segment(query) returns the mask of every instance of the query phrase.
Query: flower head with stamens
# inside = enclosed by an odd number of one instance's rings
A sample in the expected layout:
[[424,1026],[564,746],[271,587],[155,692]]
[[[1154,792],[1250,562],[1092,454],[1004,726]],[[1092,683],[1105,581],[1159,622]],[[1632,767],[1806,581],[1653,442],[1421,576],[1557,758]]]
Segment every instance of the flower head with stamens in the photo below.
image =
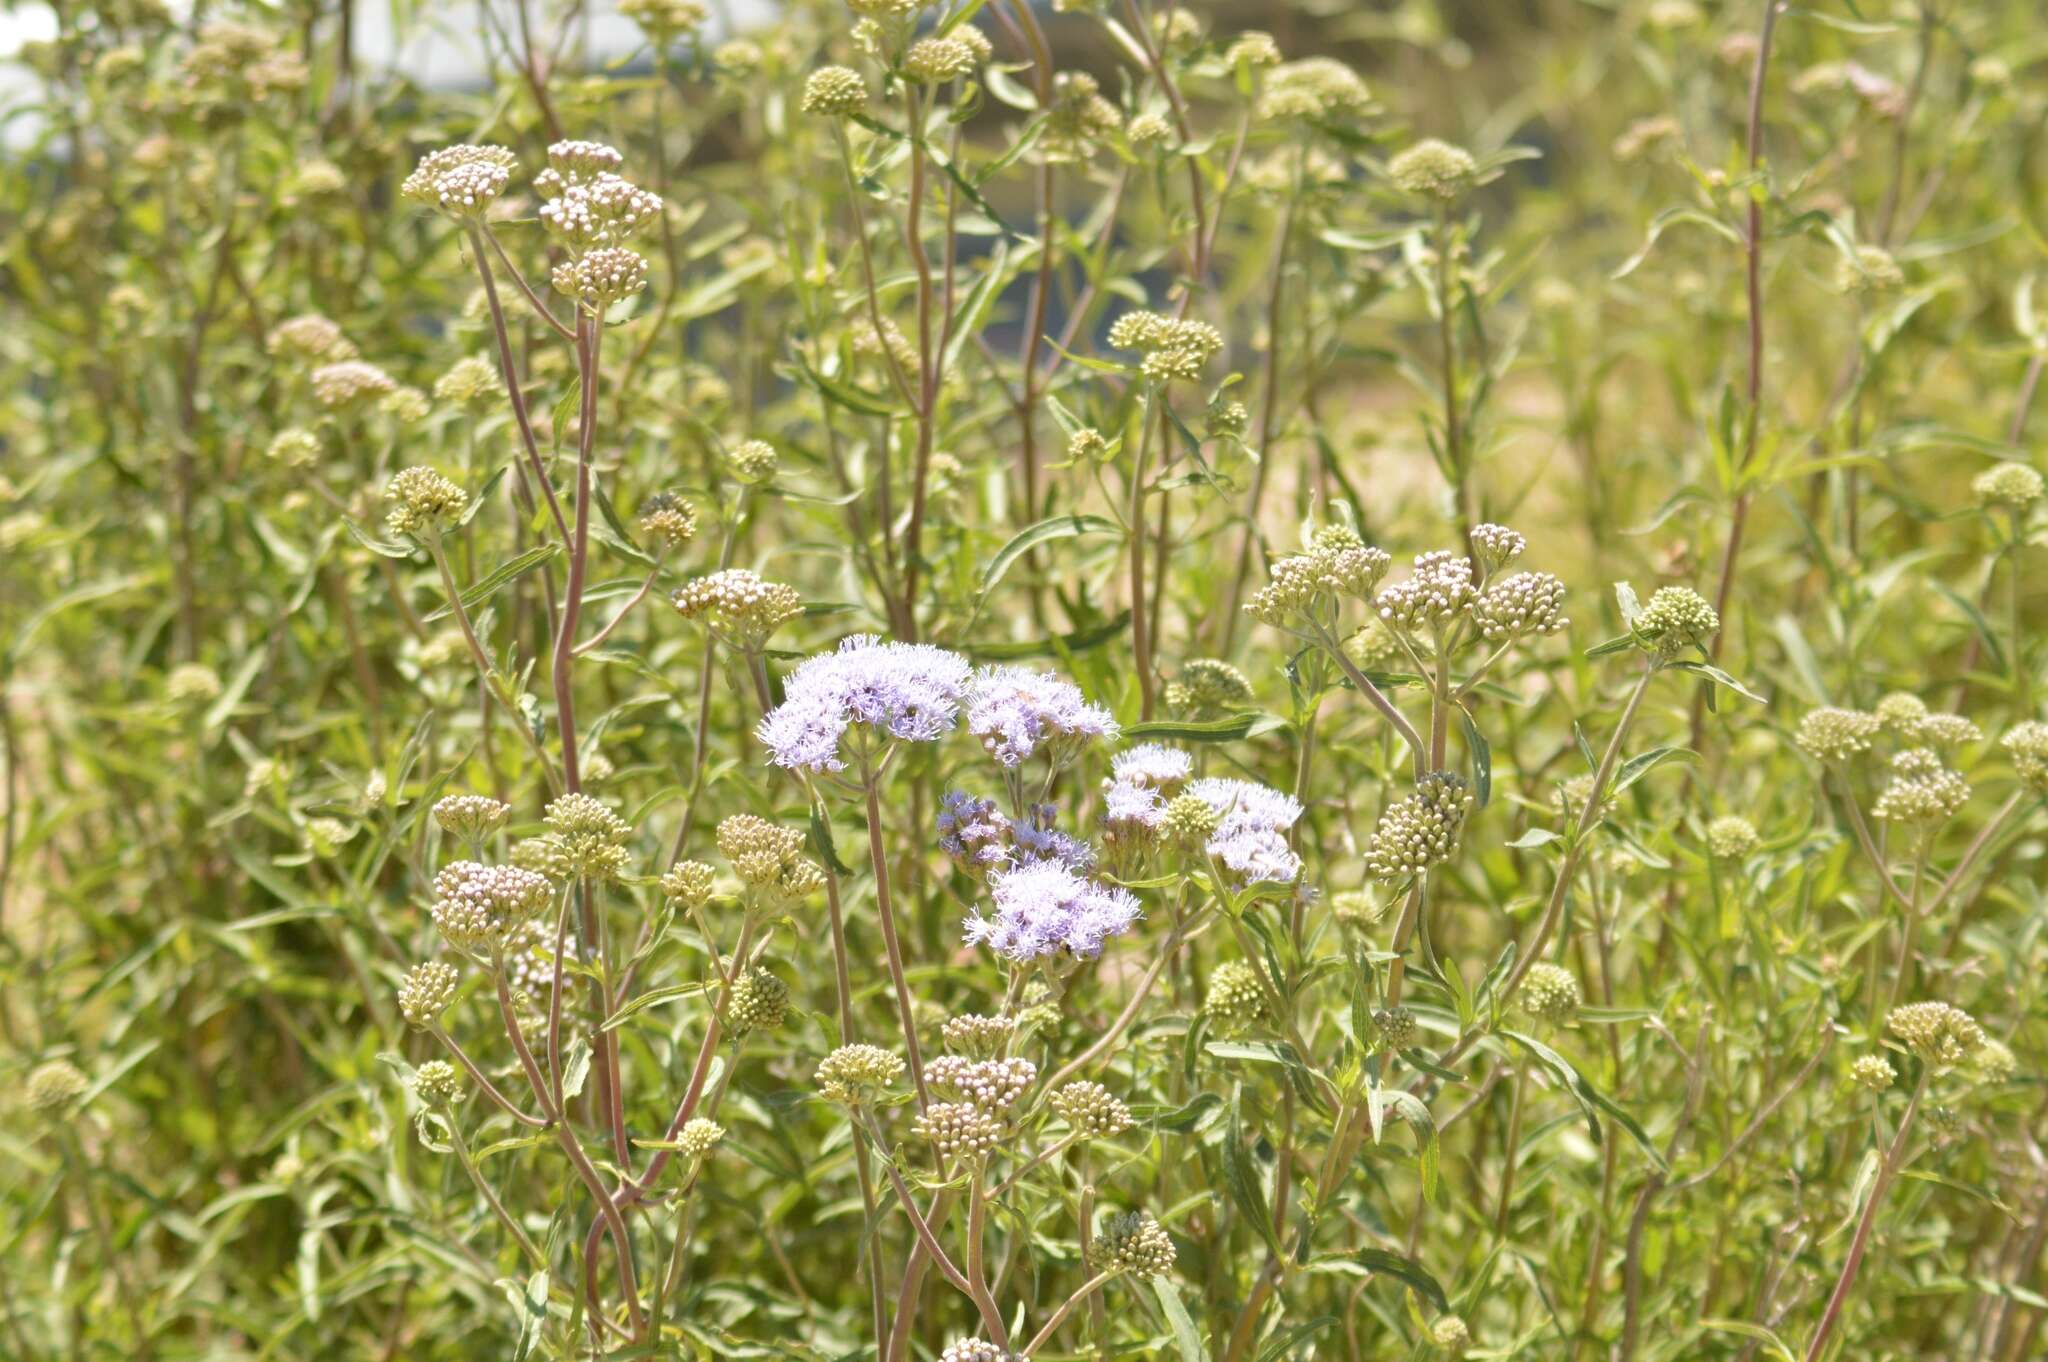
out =
[[969,688],[971,665],[957,654],[929,645],[882,641],[859,634],[844,640],[836,651],[811,657],[785,677],[784,701],[763,719],[756,732],[776,766],[816,771],[845,769],[843,746],[850,731],[879,740],[934,741],[953,728]]

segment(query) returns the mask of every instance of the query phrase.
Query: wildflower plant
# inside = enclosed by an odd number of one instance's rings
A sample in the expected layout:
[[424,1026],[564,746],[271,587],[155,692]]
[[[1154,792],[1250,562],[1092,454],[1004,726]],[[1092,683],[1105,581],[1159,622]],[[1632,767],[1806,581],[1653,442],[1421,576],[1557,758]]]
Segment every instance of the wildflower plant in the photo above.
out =
[[0,488],[0,1002],[17,1094],[0,1215],[0,1355],[624,1358],[767,1354],[983,1362],[1053,1359],[1960,1357],[2005,1362],[2041,1355],[2042,818],[2048,775],[2036,568],[2042,529],[2038,16],[2027,6],[1404,6],[1386,22],[1295,3],[1270,14],[1110,0],[807,0],[758,16],[686,0],[622,0],[616,25],[552,0],[398,7],[398,39],[458,31],[477,51],[477,88],[437,89],[387,69],[336,7],[81,0],[20,51],[0,223],[13,299]]

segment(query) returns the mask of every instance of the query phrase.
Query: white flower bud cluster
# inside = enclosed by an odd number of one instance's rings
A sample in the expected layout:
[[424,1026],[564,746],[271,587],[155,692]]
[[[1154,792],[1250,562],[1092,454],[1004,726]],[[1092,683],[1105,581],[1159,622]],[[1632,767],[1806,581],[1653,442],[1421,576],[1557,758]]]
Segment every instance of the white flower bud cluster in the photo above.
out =
[[862,1104],[872,1101],[880,1091],[894,1084],[904,1071],[905,1063],[900,1055],[869,1044],[853,1044],[839,1047],[828,1054],[818,1067],[815,1075],[821,1095],[830,1100],[850,1104]]
[[1376,828],[1366,859],[1367,872],[1375,879],[1388,882],[1410,878],[1448,860],[1456,851],[1465,818],[1473,800],[1467,781],[1451,772],[1433,772],[1424,777],[1413,794],[1408,795],[1388,809]]
[[1891,764],[1892,776],[1871,810],[1875,818],[1927,827],[1938,826],[1959,812],[1969,799],[1970,787],[1962,775],[1946,766],[1933,750],[1926,748],[1910,748],[1895,755]]
[[504,826],[512,811],[511,806],[488,796],[472,795],[450,795],[437,800],[432,809],[433,816],[443,830],[472,843],[478,842]]
[[1822,763],[1839,763],[1869,750],[1881,727],[1878,716],[1866,712],[1833,707],[1822,707],[1809,712],[1801,719],[1794,736],[1795,743],[1809,758]]
[[1162,1275],[1173,1268],[1176,1253],[1172,1240],[1161,1224],[1149,1212],[1137,1211],[1106,1218],[1101,1225],[1095,1246],[1096,1267],[1100,1271],[1110,1271],[1145,1277]]
[[432,916],[445,941],[464,951],[482,950],[503,942],[510,930],[540,913],[553,901],[553,886],[545,876],[511,866],[495,866],[464,860],[446,866],[435,876]]
[[993,1114],[1004,1111],[1015,1105],[1037,1077],[1037,1067],[1030,1060],[1021,1058],[972,1060],[959,1055],[938,1056],[925,1066],[925,1078],[928,1085],[952,1094]]
[[311,373],[310,380],[316,400],[328,410],[348,408],[392,393],[397,387],[396,381],[379,366],[356,360],[345,360],[324,365]]
[[559,181],[547,181],[547,187],[557,191],[539,209],[539,217],[549,233],[569,249],[577,253],[624,245],[659,216],[664,206],[660,197],[617,175],[605,171],[586,179],[563,176],[558,172]]
[[1431,137],[1398,152],[1387,164],[1387,174],[1396,186],[1411,194],[1443,201],[1455,200],[1469,188],[1477,172],[1476,162],[1467,150]]
[[915,1119],[914,1128],[919,1137],[931,1144],[940,1154],[967,1160],[978,1159],[994,1148],[1000,1139],[1001,1125],[981,1107],[971,1102],[932,1103]]
[[1944,1002],[1930,1001],[1894,1007],[1887,1016],[1886,1026],[1889,1033],[1925,1062],[1942,1067],[1952,1067],[1970,1058],[1986,1043],[1986,1037],[1980,1025],[1966,1013]]
[[1101,1084],[1088,1081],[1074,1081],[1064,1085],[1050,1096],[1049,1105],[1080,1138],[1088,1139],[1112,1136],[1129,1129],[1134,1123],[1127,1105]]
[[401,1014],[410,1025],[423,1029],[434,1025],[452,1002],[459,982],[459,974],[455,967],[444,962],[428,961],[415,966],[402,982],[398,992],[398,1001]]
[[2013,761],[2016,775],[2034,793],[2048,794],[2048,723],[2030,720],[2016,725],[2007,731],[1999,743]]
[[1472,607],[1476,597],[1471,560],[1450,551],[1437,549],[1417,556],[1411,576],[1382,590],[1375,604],[1383,622],[1398,630],[1440,629],[1454,622]]
[[804,113],[820,116],[841,117],[859,112],[865,107],[870,94],[865,82],[857,71],[844,66],[830,65],[814,70],[806,80],[800,106]]
[[453,523],[468,503],[460,487],[434,470],[422,466],[400,470],[390,481],[385,494],[392,507],[387,516],[387,523],[394,533],[423,536],[438,532]]
[[1527,636],[1541,636],[1559,633],[1570,623],[1560,613],[1566,588],[1561,580],[1551,573],[1524,571],[1513,574],[1484,588],[1474,603],[1472,613],[1485,640],[1498,643]]
[[802,601],[795,589],[785,584],[768,582],[746,569],[727,569],[689,581],[671,595],[673,607],[686,619],[703,619],[710,629],[748,651],[758,650],[781,625],[802,614]]
[[401,186],[401,194],[457,218],[477,218],[505,191],[517,161],[510,149],[494,145],[475,146],[461,145],[438,149],[423,157]]
[[634,251],[620,247],[600,247],[556,266],[550,275],[552,286],[557,292],[576,299],[589,308],[601,311],[614,303],[637,293],[647,285],[648,269],[645,259]]
[[1531,966],[1521,982],[1517,994],[1517,1001],[1523,1010],[1536,1019],[1554,1025],[1564,1024],[1574,1019],[1582,1003],[1582,993],[1578,980],[1568,971],[1554,964],[1538,963]]
[[1014,1031],[1015,1021],[1009,1017],[963,1014],[948,1019],[943,1025],[942,1036],[947,1047],[956,1053],[972,1059],[989,1059],[999,1054]]

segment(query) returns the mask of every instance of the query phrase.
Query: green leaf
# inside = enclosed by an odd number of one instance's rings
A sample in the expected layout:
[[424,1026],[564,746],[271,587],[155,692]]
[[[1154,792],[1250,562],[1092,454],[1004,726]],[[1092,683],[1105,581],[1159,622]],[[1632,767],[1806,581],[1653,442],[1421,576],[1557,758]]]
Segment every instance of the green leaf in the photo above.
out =
[[1096,515],[1075,514],[1042,520],[1017,533],[991,560],[983,574],[979,590],[985,596],[1017,561],[1038,546],[1062,539],[1095,535],[1119,535],[1124,531],[1115,522]]
[[1696,760],[1697,754],[1686,748],[1671,746],[1659,746],[1631,758],[1622,765],[1615,775],[1609,795],[1617,796],[1659,764],[1668,759]]
[[1131,614],[1126,608],[1113,619],[1069,633],[1036,640],[968,645],[962,650],[976,661],[1001,661],[1044,656],[1067,656],[1097,648],[1127,632]]
[[1440,1283],[1416,1261],[1384,1250],[1368,1248],[1359,1251],[1352,1257],[1361,1265],[1376,1273],[1394,1277],[1402,1281],[1426,1298],[1439,1313],[1448,1313],[1450,1309],[1448,1299]]
[[1578,1103],[1596,1143],[1603,1140],[1597,1111],[1605,1111],[1630,1135],[1658,1169],[1666,1168],[1665,1160],[1637,1121],[1584,1078],[1568,1060],[1545,1044],[1517,1031],[1502,1029],[1499,1034],[1518,1043],[1557,1077]]
[[342,517],[343,524],[347,532],[356,542],[373,553],[388,558],[400,560],[412,558],[416,550],[411,546],[377,538],[352,518]]
[[1182,1362],[1208,1362],[1200,1335],[1172,1280],[1164,1276],[1151,1278],[1151,1284],[1172,1332]]
[[[462,591],[460,599],[465,611],[472,613],[506,584],[552,558],[560,551],[560,545],[550,542],[530,549],[502,563],[485,576]],[[450,617],[453,613],[453,606],[445,605],[424,617],[427,623]]]
[[1222,1145],[1222,1158],[1226,1187],[1241,1214],[1250,1221],[1277,1260],[1285,1256],[1274,1227],[1262,1183],[1245,1148],[1241,1122],[1242,1088],[1234,1093],[1230,1109],[1228,1128]]
[[1672,668],[1702,676],[1717,685],[1731,690],[1744,697],[1759,703],[1769,703],[1764,697],[1752,691],[1725,671],[1710,663],[1686,661],[1675,661],[1666,664]]
[[1237,740],[1288,725],[1277,716],[1248,712],[1223,719],[1204,721],[1183,721],[1161,720],[1129,725],[1123,735],[1129,740],[1204,742],[1224,742]]

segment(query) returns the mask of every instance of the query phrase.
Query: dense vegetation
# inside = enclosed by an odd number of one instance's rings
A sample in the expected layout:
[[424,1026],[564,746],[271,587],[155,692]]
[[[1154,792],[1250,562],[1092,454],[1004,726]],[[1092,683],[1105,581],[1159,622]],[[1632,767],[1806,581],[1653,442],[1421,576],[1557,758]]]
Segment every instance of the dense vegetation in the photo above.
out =
[[692,0],[620,0],[642,41],[624,58],[591,56],[579,0],[393,5],[400,32],[457,31],[485,55],[482,89],[429,91],[352,57],[350,0],[162,7],[160,0],[79,0],[24,51],[1,188],[0,730],[4,730],[0,1357],[31,1359],[615,1357],[1363,1359],[2034,1359],[2044,1353],[2048,1040],[2039,441],[2048,51],[2029,3],[1611,0],[1175,8],[1148,0],[800,0],[752,32]]

